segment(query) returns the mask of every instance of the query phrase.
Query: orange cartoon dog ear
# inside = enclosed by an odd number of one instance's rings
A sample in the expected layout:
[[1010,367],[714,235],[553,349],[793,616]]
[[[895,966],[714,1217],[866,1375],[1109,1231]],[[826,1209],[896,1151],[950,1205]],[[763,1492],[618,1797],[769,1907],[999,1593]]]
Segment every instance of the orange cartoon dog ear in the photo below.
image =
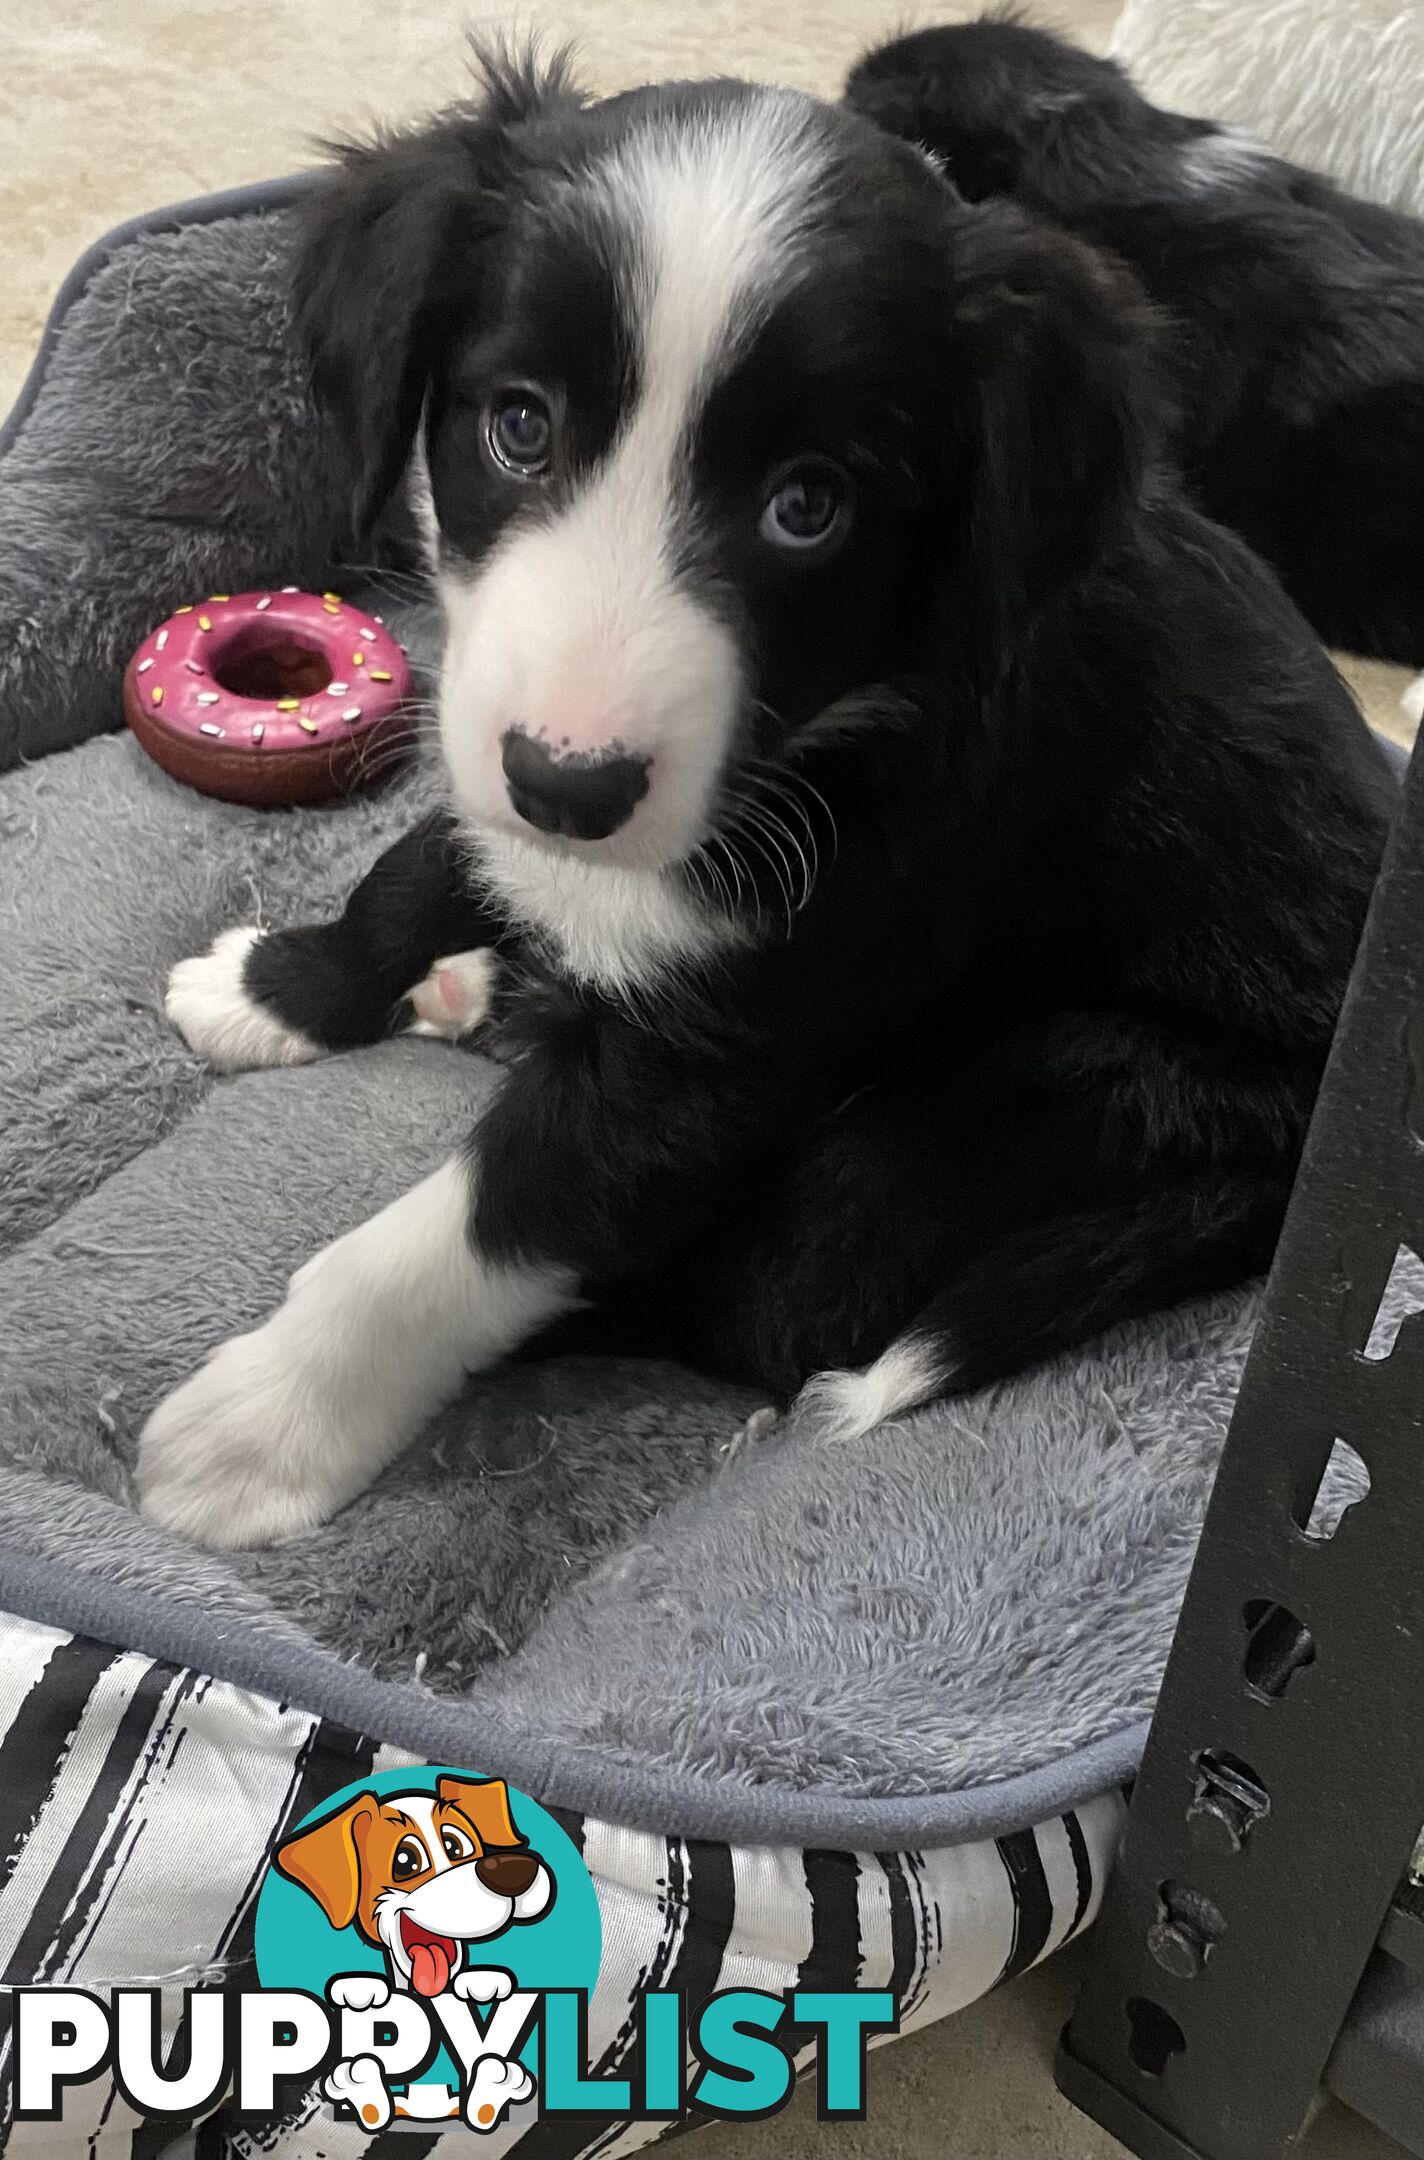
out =
[[436,1784],[439,1800],[456,1805],[465,1816],[484,1847],[522,1846],[527,1842],[514,1827],[510,1810],[507,1786],[502,1779],[472,1780],[441,1775]]
[[356,1915],[360,1882],[360,1857],[356,1840],[357,1827],[375,1819],[378,1804],[374,1794],[363,1793],[338,1812],[283,1842],[274,1857],[280,1871],[316,1899],[332,1927],[344,1930]]

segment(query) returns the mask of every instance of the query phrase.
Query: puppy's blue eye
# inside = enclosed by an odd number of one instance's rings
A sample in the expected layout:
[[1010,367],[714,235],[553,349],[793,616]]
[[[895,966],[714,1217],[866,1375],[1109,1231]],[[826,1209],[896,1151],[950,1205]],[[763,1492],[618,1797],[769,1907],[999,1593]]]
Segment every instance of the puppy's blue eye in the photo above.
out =
[[520,391],[500,394],[487,410],[486,439],[492,456],[503,468],[519,477],[535,477],[547,471],[552,457],[554,433],[553,421],[548,405],[536,393]]
[[804,551],[822,546],[845,528],[849,518],[849,483],[839,468],[818,459],[781,471],[766,499],[759,523],[760,534],[768,543],[783,549]]

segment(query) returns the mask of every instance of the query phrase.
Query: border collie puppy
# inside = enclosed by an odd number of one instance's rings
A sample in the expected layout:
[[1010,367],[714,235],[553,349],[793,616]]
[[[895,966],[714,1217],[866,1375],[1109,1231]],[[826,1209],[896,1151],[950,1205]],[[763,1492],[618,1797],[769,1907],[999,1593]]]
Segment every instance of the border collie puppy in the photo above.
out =
[[1242,135],[1154,108],[1119,68],[1043,31],[1009,20],[993,19],[914,33],[867,55],[849,77],[849,103],[889,129],[928,147],[969,200],[1007,194],[1125,260],[1174,323],[1167,357],[1178,413],[1178,454],[1203,506],[1262,552],[1325,642],[1413,666],[1424,664],[1424,581],[1419,558],[1424,522],[1424,223],[1344,194],[1324,179],[1280,161]]
[[267,1323],[227,1344],[149,1419],[137,1479],[152,1518],[211,1543],[262,1543],[307,1531],[361,1490],[465,1379],[575,1316],[583,1339],[662,1351],[788,1399],[809,1383],[829,1430],[843,1436],[1065,1350],[1119,1320],[1260,1271],[1270,1260],[1381,848],[1395,788],[1339,681],[1268,570],[1187,506],[1160,465],[1151,322],[1127,276],[1006,204],[968,208],[923,155],[850,111],[738,82],[664,86],[585,105],[560,70],[497,66],[478,105],[347,155],[306,208],[298,303],[321,390],[344,420],[363,517],[415,462],[448,633],[438,707],[451,806],[389,852],[332,925],[227,934],[173,974],[168,1010],[191,1044],[221,1066],[299,1060],[409,1023],[470,1028],[499,993],[514,1054],[476,1127],[436,1173],[304,1267]]

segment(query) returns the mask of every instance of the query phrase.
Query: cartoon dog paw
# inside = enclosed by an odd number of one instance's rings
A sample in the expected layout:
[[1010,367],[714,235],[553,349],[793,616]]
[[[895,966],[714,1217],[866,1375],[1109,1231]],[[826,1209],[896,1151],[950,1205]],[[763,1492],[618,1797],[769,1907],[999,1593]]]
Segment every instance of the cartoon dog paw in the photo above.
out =
[[352,1973],[332,1977],[327,1988],[328,1998],[335,2007],[359,2012],[383,2009],[391,2000],[391,1990],[387,1979],[381,1975],[369,1973]]
[[371,2055],[361,2055],[350,2060],[337,2062],[323,2080],[322,2091],[331,2102],[349,2106],[361,2124],[372,2131],[383,2130],[391,2122],[393,2111],[391,2097],[377,2059]]
[[476,2059],[463,2100],[463,2116],[471,2129],[487,2133],[496,2127],[509,2107],[530,2098],[535,2090],[534,2079],[521,2063],[486,2054]]
[[503,1969],[474,1967],[458,1972],[451,1983],[451,1990],[462,2000],[482,2005],[500,2003],[512,1995],[514,1983],[512,1975]]

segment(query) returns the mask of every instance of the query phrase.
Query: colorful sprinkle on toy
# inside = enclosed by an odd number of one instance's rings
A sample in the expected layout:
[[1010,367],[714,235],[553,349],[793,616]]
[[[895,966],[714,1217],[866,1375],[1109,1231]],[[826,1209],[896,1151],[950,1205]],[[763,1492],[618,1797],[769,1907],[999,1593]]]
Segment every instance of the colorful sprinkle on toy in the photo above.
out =
[[371,669],[368,673],[367,680],[371,682],[377,682],[384,683],[392,680],[390,670]]
[[356,666],[363,666],[365,659],[364,651],[357,650],[352,653],[352,663]]
[[253,725],[251,732],[251,739],[254,744],[260,745],[265,735],[265,724],[258,722]]
[[307,715],[299,715],[298,724],[306,733],[313,735],[319,733],[318,723]]
[[169,632],[165,629],[159,631],[155,640],[155,647],[158,652],[165,650],[168,640]]
[[349,689],[349,684],[345,682],[333,681],[326,686],[327,694],[334,697],[346,694]]
[[155,664],[154,658],[150,656],[139,662],[137,666],[137,672],[142,673],[151,669]]
[[210,632],[212,627],[211,618],[204,614],[200,614],[197,619],[197,625],[200,630],[204,632]]
[[222,728],[214,723],[205,721],[200,724],[200,731],[203,735],[214,738],[221,738],[224,732]]
[[299,710],[300,701],[294,697],[286,697],[276,700],[276,709],[280,712],[295,712]]
[[184,666],[187,671],[197,675],[202,676],[206,674],[207,670],[195,660],[189,658],[184,660]]
[[345,709],[341,716],[344,722],[353,723],[360,719],[362,709],[358,704]]
[[220,701],[218,692],[198,692],[196,700],[197,704],[204,707],[216,704]]
[[159,706],[163,703],[164,695],[163,685],[155,685],[150,692],[151,701],[154,706]]
[[255,604],[257,611],[261,612],[267,610],[272,604],[272,595],[263,595],[257,599]]

